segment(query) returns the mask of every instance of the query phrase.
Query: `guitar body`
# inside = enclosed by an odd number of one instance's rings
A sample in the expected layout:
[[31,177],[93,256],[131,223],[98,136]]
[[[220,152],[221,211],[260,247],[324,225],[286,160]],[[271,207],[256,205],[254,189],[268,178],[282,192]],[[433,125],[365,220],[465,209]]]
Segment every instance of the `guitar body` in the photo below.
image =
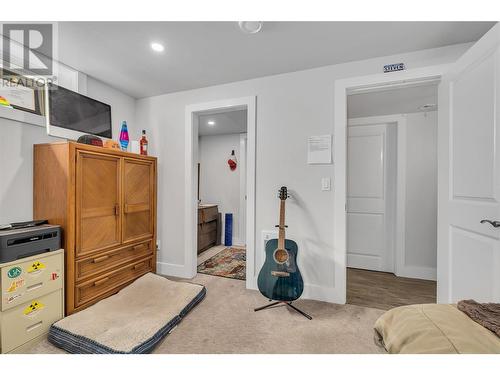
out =
[[[259,273],[257,282],[259,291],[266,297],[272,300],[281,301],[293,301],[299,298],[303,291],[304,286],[303,279],[297,264],[297,257],[298,247],[295,241],[287,239],[283,241],[285,250],[278,250],[278,239],[272,239],[267,242],[265,251],[266,255],[265,263]],[[283,253],[284,251],[288,254]]]

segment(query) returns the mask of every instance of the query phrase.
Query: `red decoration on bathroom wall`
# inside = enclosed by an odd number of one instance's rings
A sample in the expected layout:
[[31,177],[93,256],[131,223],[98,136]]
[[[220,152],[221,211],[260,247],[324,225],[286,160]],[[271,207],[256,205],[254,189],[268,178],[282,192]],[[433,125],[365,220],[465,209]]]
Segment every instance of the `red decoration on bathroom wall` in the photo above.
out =
[[237,170],[236,169],[237,165],[237,161],[234,150],[232,150],[231,154],[227,162],[228,162],[229,167],[231,171]]

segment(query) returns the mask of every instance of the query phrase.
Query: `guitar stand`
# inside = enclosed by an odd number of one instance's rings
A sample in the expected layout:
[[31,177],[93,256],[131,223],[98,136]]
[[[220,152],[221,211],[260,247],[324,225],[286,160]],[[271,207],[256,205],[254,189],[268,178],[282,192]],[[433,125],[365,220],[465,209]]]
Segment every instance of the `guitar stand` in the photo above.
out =
[[283,306],[288,306],[305,317],[310,320],[312,320],[312,317],[292,304],[292,302],[282,301],[276,301],[271,303],[254,309],[255,312],[273,307],[273,306],[280,307],[275,305],[283,304],[281,305]]

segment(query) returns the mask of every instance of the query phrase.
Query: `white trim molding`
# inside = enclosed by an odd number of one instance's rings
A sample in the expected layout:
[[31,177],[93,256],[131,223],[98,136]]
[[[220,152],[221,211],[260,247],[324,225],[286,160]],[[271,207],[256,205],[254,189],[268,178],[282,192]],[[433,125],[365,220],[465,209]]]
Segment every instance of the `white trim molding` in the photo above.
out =
[[334,178],[336,185],[334,191],[334,233],[335,261],[337,265],[334,271],[335,277],[335,283],[342,298],[338,300],[345,304],[346,296],[346,258],[347,254],[346,241],[346,168],[347,156],[346,152],[347,130],[347,95],[352,89],[367,88],[378,86],[377,89],[384,89],[392,86],[401,87],[408,85],[414,85],[424,81],[427,82],[439,79],[449,70],[451,64],[444,64],[390,73],[383,73],[336,80],[334,84],[334,158],[335,165]]
[[247,177],[246,172],[247,162],[246,158],[247,140],[247,133],[242,133],[244,134],[240,134],[240,138],[239,142],[240,146],[239,158],[238,163],[240,167],[240,179],[239,216],[239,238],[233,241],[236,245],[243,246],[246,244],[246,181]]
[[197,113],[212,110],[232,110],[247,109],[246,176],[246,190],[247,194],[246,209],[246,288],[255,288],[257,273],[255,266],[255,175],[256,127],[256,96],[237,98],[187,105],[185,109],[185,224],[185,256],[184,265],[186,277],[193,278],[197,272],[197,207],[196,192],[197,180],[196,165],[198,158],[198,121]]
[[182,278],[191,278],[191,277],[185,266],[177,264],[161,262],[157,262],[157,273],[161,275],[165,275],[170,276]]

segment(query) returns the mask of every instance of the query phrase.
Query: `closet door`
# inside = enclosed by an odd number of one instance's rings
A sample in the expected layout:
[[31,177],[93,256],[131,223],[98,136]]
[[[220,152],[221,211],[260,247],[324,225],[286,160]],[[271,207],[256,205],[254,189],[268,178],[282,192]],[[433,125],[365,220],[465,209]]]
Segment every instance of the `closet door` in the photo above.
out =
[[347,267],[387,272],[394,272],[393,232],[394,224],[393,208],[395,203],[396,143],[396,134],[394,125],[386,124],[372,124],[374,125],[348,126],[347,153]]
[[123,228],[122,237],[123,243],[145,238],[152,238],[154,231],[154,221],[155,177],[154,162],[145,160],[124,158],[123,165],[123,200],[124,204],[123,217]]
[[120,244],[121,240],[120,235],[121,228],[120,207],[121,188],[120,173],[120,157],[99,154],[78,150],[76,168],[76,257],[109,248]]

